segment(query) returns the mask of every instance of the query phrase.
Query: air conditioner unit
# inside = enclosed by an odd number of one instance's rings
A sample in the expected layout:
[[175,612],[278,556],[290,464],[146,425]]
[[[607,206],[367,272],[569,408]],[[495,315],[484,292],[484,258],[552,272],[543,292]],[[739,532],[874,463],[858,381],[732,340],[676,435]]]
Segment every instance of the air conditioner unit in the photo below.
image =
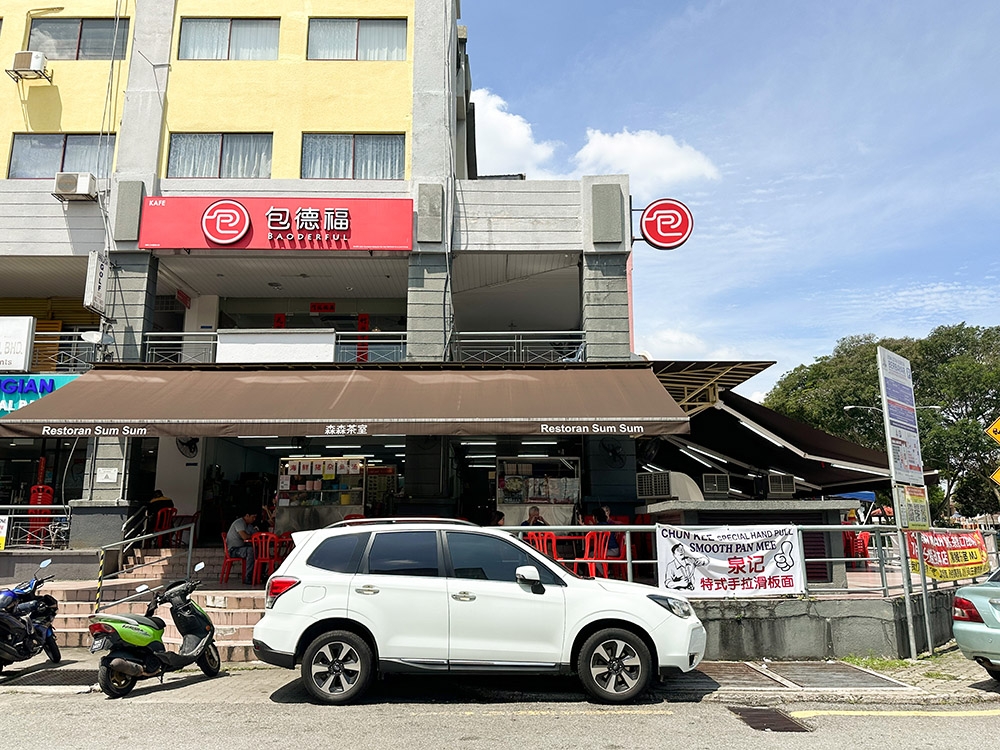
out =
[[669,472],[644,472],[636,475],[637,485],[637,495],[638,499],[646,500],[653,499],[666,499],[672,497],[670,490]]
[[716,499],[728,497],[730,486],[730,478],[728,474],[702,474],[702,481],[703,489],[706,499]]
[[776,475],[772,474],[768,476],[768,496],[776,496],[792,497],[796,490],[794,477],[789,475]]
[[52,195],[61,201],[78,200],[95,200],[97,193],[96,177],[91,173],[61,172],[56,174]]
[[15,73],[24,74],[44,74],[47,62],[45,55],[37,51],[20,51],[15,53],[12,68]]

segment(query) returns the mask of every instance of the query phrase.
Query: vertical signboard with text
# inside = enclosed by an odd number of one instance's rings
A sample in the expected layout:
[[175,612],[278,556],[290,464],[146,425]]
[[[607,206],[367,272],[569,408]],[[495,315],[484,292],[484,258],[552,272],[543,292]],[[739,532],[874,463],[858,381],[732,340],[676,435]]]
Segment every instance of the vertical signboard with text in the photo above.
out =
[[910,361],[882,347],[877,347],[878,369],[887,449],[889,456],[897,522],[900,528],[930,529],[930,515],[925,488]]

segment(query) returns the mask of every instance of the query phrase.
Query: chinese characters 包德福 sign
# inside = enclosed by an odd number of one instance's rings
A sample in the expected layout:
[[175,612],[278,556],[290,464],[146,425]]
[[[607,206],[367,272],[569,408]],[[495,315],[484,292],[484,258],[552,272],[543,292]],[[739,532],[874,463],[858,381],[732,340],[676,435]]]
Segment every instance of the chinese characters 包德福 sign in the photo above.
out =
[[226,248],[296,250],[352,250],[407,251],[413,248],[413,199],[379,198],[238,198],[220,199],[216,197],[147,197],[144,202],[139,235],[139,247],[143,249],[177,248],[194,249]]

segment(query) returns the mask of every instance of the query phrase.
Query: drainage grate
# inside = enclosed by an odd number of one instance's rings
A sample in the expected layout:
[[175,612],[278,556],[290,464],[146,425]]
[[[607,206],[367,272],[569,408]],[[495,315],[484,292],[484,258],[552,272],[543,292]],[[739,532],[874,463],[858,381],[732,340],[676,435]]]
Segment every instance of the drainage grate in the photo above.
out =
[[788,689],[784,685],[742,662],[703,662],[697,669],[687,673],[668,674],[660,684],[658,689],[671,693],[695,693],[710,694],[722,689]]
[[0,684],[19,687],[24,686],[86,686],[95,684],[98,679],[98,670],[52,669],[47,669],[19,676],[15,675],[3,675],[8,679],[0,681]]
[[754,730],[776,732],[808,732],[812,730],[780,710],[768,708],[736,707],[729,706],[729,710],[735,714],[745,723]]
[[809,688],[860,688],[905,689],[907,686],[841,662],[768,662],[768,670],[802,687]]

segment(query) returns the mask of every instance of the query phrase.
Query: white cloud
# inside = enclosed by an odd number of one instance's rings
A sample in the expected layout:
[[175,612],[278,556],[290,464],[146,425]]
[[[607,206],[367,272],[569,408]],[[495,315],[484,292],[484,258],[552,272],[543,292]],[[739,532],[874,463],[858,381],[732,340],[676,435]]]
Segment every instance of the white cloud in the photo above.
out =
[[708,157],[686,143],[679,144],[672,136],[649,130],[630,131],[626,128],[616,133],[605,133],[599,130],[587,129],[585,145],[570,158],[574,168],[562,171],[552,164],[556,151],[562,144],[556,141],[536,141],[531,123],[519,115],[510,112],[504,99],[486,89],[475,89],[471,96],[476,106],[476,133],[478,170],[481,175],[523,173],[530,179],[578,179],[581,175],[629,174],[632,193],[641,201],[659,197],[672,186],[704,179],[715,180],[720,178],[720,172]]
[[727,347],[713,347],[698,336],[686,329],[674,328],[660,328],[648,334],[637,334],[635,338],[636,350],[648,354],[652,359],[661,360],[728,360],[739,359],[734,349]]
[[522,117],[508,111],[508,106],[505,100],[486,89],[476,89],[470,94],[475,107],[478,172],[483,175],[525,173],[531,178],[537,179],[540,173],[546,173],[544,165],[551,160],[558,142],[536,142],[531,124]]
[[669,135],[647,130],[632,132],[627,129],[617,133],[607,134],[599,130],[587,129],[587,142],[573,158],[577,174],[628,173],[632,192],[642,201],[656,197],[672,186],[701,179],[720,179],[719,171],[709,158],[688,144],[679,144]]

